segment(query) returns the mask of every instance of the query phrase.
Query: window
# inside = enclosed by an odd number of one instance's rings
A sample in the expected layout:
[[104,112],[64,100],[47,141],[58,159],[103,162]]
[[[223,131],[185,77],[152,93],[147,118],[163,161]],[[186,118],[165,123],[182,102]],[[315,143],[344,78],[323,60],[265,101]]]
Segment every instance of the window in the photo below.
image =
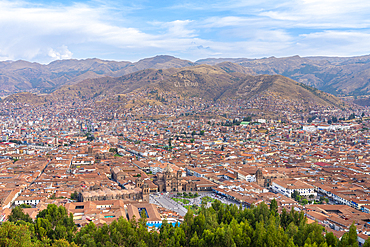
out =
[[84,209],[84,205],[80,205],[82,206],[76,206],[75,209]]

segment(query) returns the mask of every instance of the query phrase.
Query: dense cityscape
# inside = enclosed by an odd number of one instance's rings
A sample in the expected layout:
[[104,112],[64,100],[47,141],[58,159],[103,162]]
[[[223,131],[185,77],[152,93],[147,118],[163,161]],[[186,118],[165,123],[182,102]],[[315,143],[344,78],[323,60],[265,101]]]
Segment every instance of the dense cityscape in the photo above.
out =
[[[332,233],[338,240],[352,228],[356,228],[358,242],[364,244],[368,236],[370,205],[369,188],[370,159],[368,151],[370,141],[368,108],[351,106],[351,110],[332,107],[314,106],[305,114],[297,114],[297,104],[293,107],[289,101],[274,101],[261,97],[247,103],[234,100],[214,103],[191,100],[183,100],[176,110],[168,106],[173,102],[165,97],[168,103],[160,107],[146,106],[121,110],[97,105],[88,101],[77,101],[69,104],[54,102],[36,106],[20,103],[1,102],[0,139],[0,158],[1,173],[0,182],[1,222],[24,220],[22,215],[29,215],[30,222],[38,220],[53,205],[65,207],[65,218],[70,214],[78,233],[93,223],[97,227],[105,227],[122,218],[129,221],[145,218],[145,227],[152,233],[164,228],[163,224],[185,227],[188,223],[187,213],[200,217],[216,206],[216,202],[246,210],[273,206],[277,213],[302,213],[307,224],[319,224],[326,233]],[[55,244],[62,239],[77,242],[71,237],[49,238]],[[263,119],[264,111],[284,113],[273,118],[268,114]],[[262,109],[259,115],[251,113],[254,109]],[[223,114],[216,118],[203,118],[213,115]],[[291,244],[301,246],[298,240]],[[21,206],[23,213],[17,212]],[[131,96],[138,100],[140,96]]]

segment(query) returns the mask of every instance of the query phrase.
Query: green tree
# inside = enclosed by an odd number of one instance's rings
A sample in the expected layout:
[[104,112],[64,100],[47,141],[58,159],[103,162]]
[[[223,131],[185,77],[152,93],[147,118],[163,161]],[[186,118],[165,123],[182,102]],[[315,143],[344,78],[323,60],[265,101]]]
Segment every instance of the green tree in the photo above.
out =
[[27,214],[24,213],[21,207],[17,206],[18,207],[13,208],[10,215],[8,217],[8,221],[16,223],[16,222],[21,221],[32,223],[33,221],[31,217]]
[[298,226],[295,225],[294,222],[292,222],[287,226],[286,231],[285,231],[289,238],[291,238],[295,236],[297,234],[298,230]]
[[50,246],[53,247],[78,247],[74,242],[70,243],[66,240],[64,239],[60,239],[62,240],[57,240]]
[[275,198],[271,201],[270,206],[270,211],[275,215],[277,214],[278,210],[278,205],[276,200],[275,199]]
[[356,118],[356,116],[353,112],[348,118],[348,120],[351,120]]
[[78,198],[79,193],[76,191],[72,193],[71,194],[70,198],[73,200],[77,200]]
[[14,223],[10,222],[5,222],[1,225],[0,230],[0,246],[3,247],[16,247],[20,246],[25,247],[32,246],[36,246],[31,240],[31,233],[28,226],[24,224],[16,225]]
[[243,121],[247,122],[251,122],[252,121],[252,117],[250,116],[246,116],[248,117],[245,117],[244,116]]
[[77,228],[73,220],[73,215],[71,214],[68,216],[66,208],[62,206],[57,207],[55,204],[49,204],[45,210],[41,210],[37,217],[35,228],[35,231],[41,241],[44,236],[46,236],[53,241],[55,240],[64,239],[71,241],[73,238],[77,230]]
[[301,201],[301,197],[300,193],[296,190],[294,190],[291,195],[291,199],[292,198],[297,201],[300,202]]
[[262,220],[261,222],[257,222],[255,231],[254,232],[253,240],[254,246],[258,247],[262,247],[264,246],[264,242],[266,231],[265,226],[264,228],[264,223]]
[[363,246],[364,247],[370,247],[370,238],[368,238],[365,242]]
[[190,240],[189,245],[191,247],[196,247],[200,246],[200,241],[198,237],[197,232],[195,232]]
[[332,246],[333,247],[337,246],[338,242],[338,238],[336,237],[335,236],[332,232],[330,232],[325,235],[326,241],[328,246]]
[[281,216],[280,217],[281,225],[285,230],[288,227],[293,220],[291,216],[291,214],[288,214],[285,208],[283,208]]
[[[333,247],[338,246],[358,246],[356,228],[353,223],[348,233],[344,234],[340,243],[332,233],[328,233],[324,236],[325,229],[317,223],[308,224],[303,212],[293,209],[288,213],[284,207],[280,215],[276,210],[276,202],[272,201],[270,207],[263,202],[257,206],[251,205],[250,209],[224,204],[217,200],[208,209],[202,205],[196,216],[190,208],[181,225],[173,226],[164,219],[159,230],[148,231],[146,224],[146,210],[141,210],[140,218],[127,220],[122,217],[108,225],[97,226],[91,222],[77,231],[74,224],[72,215],[68,216],[65,208],[51,204],[44,210],[39,213],[35,222],[26,222],[22,220],[17,221],[17,225],[11,222],[7,222],[0,226],[0,246],[96,246],[130,246],[134,247],[143,246],[159,247],[166,246],[205,246],[226,246],[230,247],[249,246],[286,246],[290,247],[299,246]],[[370,245],[367,240],[365,247]]]
[[303,205],[304,205],[308,204],[308,200],[306,199],[304,199],[301,201]]
[[356,227],[353,222],[353,224],[350,227],[349,232],[345,233],[342,237],[340,242],[339,240],[338,246],[341,247],[347,246],[358,247],[357,231]]

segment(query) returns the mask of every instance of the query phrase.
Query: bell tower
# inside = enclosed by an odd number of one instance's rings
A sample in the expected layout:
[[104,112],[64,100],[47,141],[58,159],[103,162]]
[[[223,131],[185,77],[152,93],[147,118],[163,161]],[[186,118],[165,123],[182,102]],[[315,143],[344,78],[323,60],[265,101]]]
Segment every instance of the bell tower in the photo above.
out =
[[136,186],[137,188],[141,188],[143,185],[143,183],[141,177],[139,177],[135,180]]
[[255,178],[256,178],[256,182],[258,185],[262,186],[264,185],[263,176],[262,170],[260,168],[256,171]]
[[144,182],[142,189],[142,193],[143,201],[148,202],[149,202],[149,186],[148,184]]

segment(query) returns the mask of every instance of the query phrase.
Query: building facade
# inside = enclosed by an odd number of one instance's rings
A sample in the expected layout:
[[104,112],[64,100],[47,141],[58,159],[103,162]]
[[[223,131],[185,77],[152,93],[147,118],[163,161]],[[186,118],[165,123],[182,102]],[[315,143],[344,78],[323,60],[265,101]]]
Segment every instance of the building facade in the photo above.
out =
[[162,172],[157,173],[154,182],[158,187],[158,191],[161,192],[182,192],[183,190],[182,176],[182,172],[183,171],[179,170],[175,173],[172,168],[168,165],[167,166]]

